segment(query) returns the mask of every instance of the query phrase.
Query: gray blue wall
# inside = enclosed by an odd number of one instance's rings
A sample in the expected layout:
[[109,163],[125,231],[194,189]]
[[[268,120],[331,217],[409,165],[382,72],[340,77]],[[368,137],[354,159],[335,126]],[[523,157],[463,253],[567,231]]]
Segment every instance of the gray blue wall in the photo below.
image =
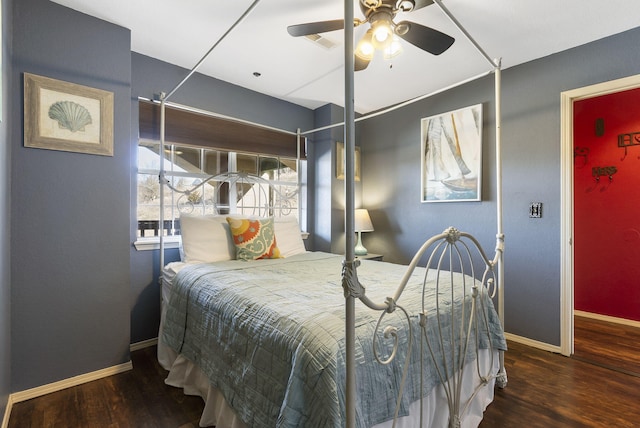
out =
[[12,3],[8,1],[2,1],[2,28],[1,61],[2,65],[0,94],[2,94],[0,106],[2,110],[0,126],[0,420],[2,420],[11,390],[11,315],[10,294],[11,290],[10,263],[11,258],[10,243],[10,196],[11,152],[9,119],[11,110],[10,98],[9,93],[12,86],[11,62],[12,10]]
[[[309,209],[314,215],[310,222],[308,243],[309,247],[317,251],[334,252],[339,253],[344,247],[344,211],[344,189],[340,187],[340,183],[344,188],[344,181],[340,181],[335,178],[336,170],[335,158],[336,142],[344,142],[344,127],[340,126],[320,131],[312,135],[312,142],[309,146],[311,163],[309,170],[311,178],[313,195]],[[316,128],[344,121],[344,109],[335,105],[329,104],[314,110]]]
[[[560,197],[560,92],[640,73],[640,27],[631,31],[503,71],[502,76],[502,121],[504,198],[505,266],[505,327],[508,332],[553,345],[560,345]],[[406,263],[425,238],[439,232],[452,225],[477,235],[491,255],[495,246],[496,218],[493,75],[376,119],[364,122],[358,128],[363,157],[363,202],[370,211],[376,231],[363,237],[365,245],[371,252],[385,254],[385,260]],[[420,204],[420,118],[471,105],[482,102],[484,108],[483,185],[482,202],[471,202]],[[529,202],[543,202],[543,218],[530,220],[528,213]]]
[[[12,340],[11,345],[12,391],[20,391],[123,363],[129,361],[130,313],[129,203],[131,124],[130,82],[131,78],[130,31],[79,13],[46,0],[20,0],[13,2],[13,64],[11,89],[4,95],[11,98],[9,121],[11,128],[11,284]],[[28,72],[114,92],[114,157],[109,157],[23,147],[23,72]]]

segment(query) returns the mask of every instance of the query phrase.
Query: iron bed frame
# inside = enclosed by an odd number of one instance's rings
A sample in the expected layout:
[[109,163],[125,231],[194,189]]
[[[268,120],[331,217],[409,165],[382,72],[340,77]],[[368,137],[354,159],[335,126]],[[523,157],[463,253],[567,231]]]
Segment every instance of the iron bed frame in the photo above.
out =
[[[499,318],[504,326],[504,288],[502,282],[504,270],[503,264],[504,238],[502,223],[502,201],[501,126],[501,61],[489,57],[440,0],[433,1],[491,65],[491,70],[440,90],[356,119],[354,109],[354,68],[353,27],[346,25],[344,31],[345,49],[344,53],[345,75],[345,107],[344,122],[302,132],[299,128],[295,133],[285,130],[280,131],[298,136],[298,153],[302,136],[335,127],[344,126],[345,146],[345,258],[343,262],[342,281],[345,298],[345,333],[347,354],[346,369],[346,427],[351,428],[355,427],[355,399],[356,389],[354,348],[355,344],[355,303],[357,299],[372,310],[380,311],[380,326],[386,314],[404,310],[398,302],[408,278],[428,250],[432,250],[426,266],[434,265],[438,276],[445,271],[444,266],[455,264],[475,278],[476,270],[473,266],[473,257],[480,258],[483,266],[480,278],[480,286],[488,289],[491,296],[497,296]],[[386,113],[487,75],[493,72],[495,77],[495,129],[496,183],[496,210],[497,228],[495,254],[493,258],[489,259],[474,236],[451,227],[428,240],[415,255],[408,267],[407,273],[393,296],[382,302],[374,302],[367,297],[365,287],[358,281],[357,268],[360,262],[354,255],[355,238],[354,227],[354,197],[355,123]],[[460,415],[464,413],[465,407],[460,401],[459,378],[454,374],[463,372],[464,359],[454,352],[452,359],[456,366],[451,368],[449,360],[437,362],[441,381],[446,391],[450,414],[450,427],[460,426]],[[160,92],[160,134],[161,146],[165,147],[165,107],[174,93],[195,73],[202,63],[221,41],[247,17],[261,0],[255,0],[244,13],[220,38],[177,86],[167,93]],[[478,294],[479,285],[474,281],[470,286],[474,295],[470,319],[455,328],[462,331],[467,340],[457,352],[465,353],[474,330],[479,322],[483,322],[482,311],[476,310],[479,305],[475,298]],[[494,377],[498,387],[505,388],[507,380],[503,357],[500,352],[500,369],[498,373],[478,373],[482,384]],[[171,187],[165,176],[164,157],[161,157],[160,172],[160,201],[164,200],[164,187]],[[344,22],[353,22],[353,5],[351,0],[344,0]],[[160,267],[164,266],[164,236],[160,233]],[[395,333],[394,327],[385,327],[384,335],[392,340]],[[421,325],[428,323],[430,314],[421,313]],[[160,225],[164,222],[162,207],[160,213]],[[428,343],[428,347],[445,345]],[[441,331],[441,342],[445,333]],[[436,314],[435,320],[439,323],[439,318]],[[225,180],[218,176],[215,180]],[[390,358],[395,358],[395,350]],[[471,255],[474,248],[476,256]],[[449,333],[453,334],[454,326]],[[389,362],[381,359],[381,363]]]

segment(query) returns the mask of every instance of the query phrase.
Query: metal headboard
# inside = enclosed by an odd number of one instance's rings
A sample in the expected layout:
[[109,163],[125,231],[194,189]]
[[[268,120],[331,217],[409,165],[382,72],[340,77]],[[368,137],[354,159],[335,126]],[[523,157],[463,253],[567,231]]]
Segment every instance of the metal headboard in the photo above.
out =
[[220,215],[237,213],[250,216],[263,217],[286,217],[292,215],[297,208],[294,202],[299,190],[282,191],[278,185],[257,175],[243,172],[228,172],[208,177],[185,190],[178,189],[165,179],[166,186],[179,195],[176,201],[176,207],[180,213],[220,214]]

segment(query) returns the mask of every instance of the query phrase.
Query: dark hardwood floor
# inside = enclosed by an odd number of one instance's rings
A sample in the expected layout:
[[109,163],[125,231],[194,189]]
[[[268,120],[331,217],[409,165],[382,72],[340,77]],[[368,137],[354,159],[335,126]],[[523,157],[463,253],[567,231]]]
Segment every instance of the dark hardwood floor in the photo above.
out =
[[199,397],[184,395],[182,390],[163,384],[167,373],[158,365],[156,357],[156,347],[152,346],[131,353],[133,370],[22,402],[14,404],[8,426],[10,428],[130,428],[196,428],[204,405],[203,400]]
[[[494,401],[486,411],[480,428],[561,427],[640,427],[640,377],[628,374],[626,370],[613,370],[602,365],[589,363],[580,358],[570,358],[511,342],[505,358],[509,382],[505,389],[497,389]],[[199,397],[184,396],[182,390],[167,386],[163,383],[165,372],[158,364],[155,357],[156,347],[149,347],[132,353],[134,370],[23,402],[14,404],[8,428],[49,427],[123,428],[127,427],[184,428],[196,427],[204,404]],[[598,327],[606,337],[605,342],[593,343],[599,349],[595,353],[613,352],[610,345],[621,331],[608,325]],[[639,342],[633,335],[636,348],[625,352],[637,363]],[[638,333],[637,329],[623,335],[627,337]]]
[[626,325],[618,324],[580,316],[574,316],[574,353],[573,358],[588,362],[635,376],[640,377],[640,328]]
[[520,427],[526,421],[526,427],[640,427],[640,342],[640,328],[575,316],[574,321],[574,355],[570,358],[535,349],[516,343],[509,343],[509,350],[505,355],[505,363],[509,380],[507,388],[503,390],[497,389],[494,402],[487,409],[481,427]]
[[498,427],[545,427],[601,427],[611,428],[636,427],[640,425],[640,378],[575,359],[510,342],[508,352],[504,355],[508,378],[508,386],[504,389],[496,389],[494,402],[490,404],[479,427],[485,428]]

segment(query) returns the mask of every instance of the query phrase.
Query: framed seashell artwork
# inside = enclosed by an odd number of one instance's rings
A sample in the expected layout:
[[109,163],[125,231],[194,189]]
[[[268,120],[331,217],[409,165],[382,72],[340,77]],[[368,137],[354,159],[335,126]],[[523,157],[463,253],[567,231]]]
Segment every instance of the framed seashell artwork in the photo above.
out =
[[24,72],[24,146],[28,147],[109,156],[113,156],[113,119],[114,109],[113,92],[94,88]]

